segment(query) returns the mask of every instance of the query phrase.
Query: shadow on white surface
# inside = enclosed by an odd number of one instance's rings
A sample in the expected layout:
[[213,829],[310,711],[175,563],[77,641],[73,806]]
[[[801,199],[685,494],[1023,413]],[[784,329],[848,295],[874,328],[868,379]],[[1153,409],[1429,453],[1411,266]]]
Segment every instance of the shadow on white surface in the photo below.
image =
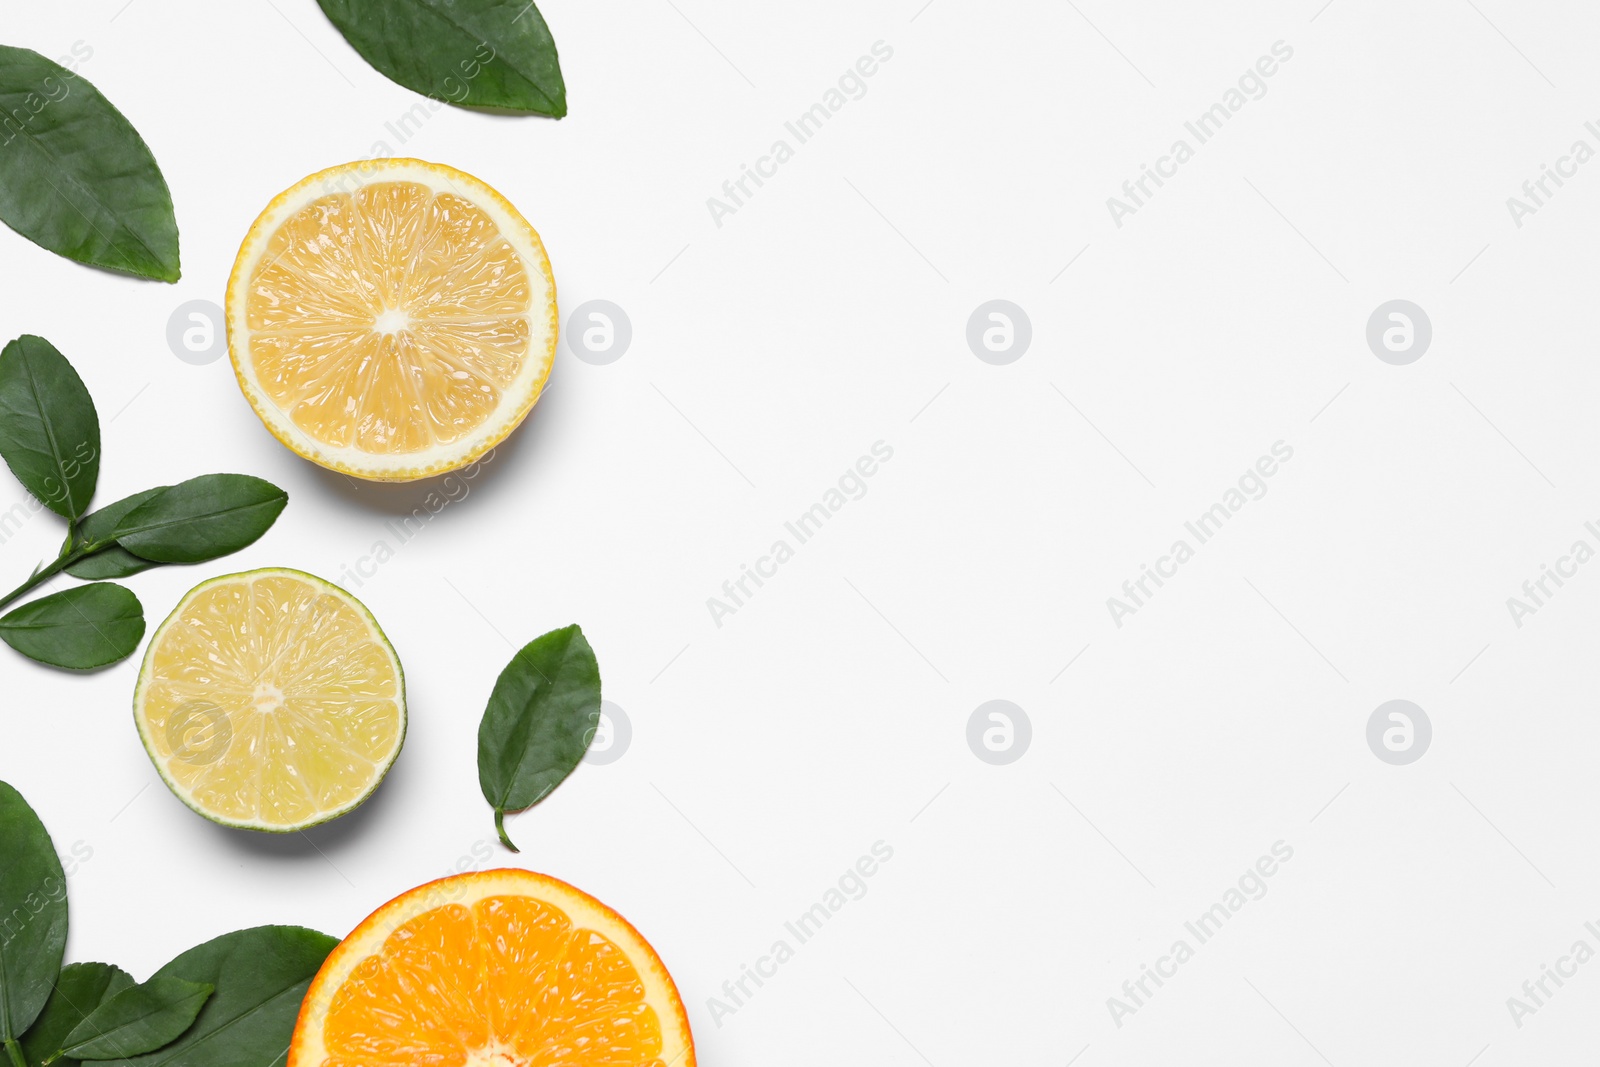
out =
[[397,778],[406,775],[404,751],[375,793],[362,805],[347,815],[308,830],[289,833],[270,833],[230,828],[207,822],[208,831],[218,840],[218,846],[252,857],[268,858],[279,862],[305,860],[320,864],[327,863],[339,870],[338,855],[349,846],[355,846],[365,836],[380,834],[379,824],[391,815],[389,808],[398,809],[401,786]]
[[538,457],[549,452],[550,443],[544,439],[557,432],[551,428],[557,417],[550,394],[554,390],[559,398],[562,393],[551,384],[522,423],[484,458],[464,469],[413,482],[391,483],[359,480],[306,461],[300,461],[313,475],[303,484],[335,507],[352,507],[377,515],[395,517],[427,515],[431,518],[474,499],[491,497],[504,485],[515,483],[520,494],[532,491],[528,480],[536,476]]

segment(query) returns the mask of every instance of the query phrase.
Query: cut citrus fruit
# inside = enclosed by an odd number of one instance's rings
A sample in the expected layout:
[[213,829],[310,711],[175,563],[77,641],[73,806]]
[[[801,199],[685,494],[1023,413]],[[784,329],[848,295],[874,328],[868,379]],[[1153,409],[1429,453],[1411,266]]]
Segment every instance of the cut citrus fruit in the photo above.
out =
[[134,715],[142,742],[166,785],[190,808],[220,825],[288,833],[327,821],[353,810],[373,793],[399,753],[406,725],[403,673],[394,650],[367,609],[347,592],[315,576],[291,569],[271,568],[213,578],[188,592],[150,639],[134,696]]
[[333,470],[372,480],[405,481],[436,475],[471,464],[507,436],[538,401],[553,361],[559,323],[553,275],[540,236],[507,200],[481,180],[450,167],[411,159],[383,159],[345,164],[311,175],[274,199],[253,224],[237,256],[226,296],[229,351],[242,390],[270,431],[295,453]]
[[611,1067],[696,1067],[693,1043],[684,1007],[672,979],[654,950],[627,921],[597,900],[559,880],[519,869],[503,869],[447,877],[406,892],[374,912],[330,954],[306,994],[293,1035],[286,1067],[567,1067],[578,1064]]

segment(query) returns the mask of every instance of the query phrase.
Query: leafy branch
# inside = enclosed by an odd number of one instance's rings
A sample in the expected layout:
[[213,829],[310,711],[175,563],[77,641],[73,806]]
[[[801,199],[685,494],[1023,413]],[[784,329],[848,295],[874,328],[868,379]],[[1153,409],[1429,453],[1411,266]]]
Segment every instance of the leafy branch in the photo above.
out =
[[25,334],[0,350],[0,456],[20,482],[42,505],[67,520],[67,535],[56,558],[40,565],[16,588],[0,597],[0,609],[9,607],[62,573],[92,583],[43,596],[0,616],[0,639],[25,656],[61,668],[87,670],[118,662],[136,650],[146,628],[142,607],[133,592],[113,582],[159,565],[199,563],[228,555],[251,544],[269,529],[288,501],[285,491],[257,477],[235,474],[212,474],[149,489],[88,512],[100,470],[101,442],[97,412],[89,392],[67,359],[44,338]]
[[118,967],[96,961],[63,965],[68,930],[67,879],[48,831],[24,798],[9,783],[0,783],[0,917],[0,945],[6,965],[0,967],[0,1037],[8,1067],[155,1067],[173,1062],[190,1067],[234,1067],[280,1063],[286,1057],[298,1007],[309,983],[337,940],[307,928],[265,925],[223,935],[180,954],[142,984]]

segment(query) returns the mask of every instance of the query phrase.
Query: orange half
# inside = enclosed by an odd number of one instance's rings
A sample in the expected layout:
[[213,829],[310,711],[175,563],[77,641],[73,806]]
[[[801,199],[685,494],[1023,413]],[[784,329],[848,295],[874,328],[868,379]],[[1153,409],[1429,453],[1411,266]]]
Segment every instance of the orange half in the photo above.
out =
[[556,879],[516,868],[445,877],[402,894],[372,914],[331,953],[308,990],[294,1032],[286,1067],[694,1067],[696,1061],[686,1013],[674,983],[655,951],[625,919],[592,897]]

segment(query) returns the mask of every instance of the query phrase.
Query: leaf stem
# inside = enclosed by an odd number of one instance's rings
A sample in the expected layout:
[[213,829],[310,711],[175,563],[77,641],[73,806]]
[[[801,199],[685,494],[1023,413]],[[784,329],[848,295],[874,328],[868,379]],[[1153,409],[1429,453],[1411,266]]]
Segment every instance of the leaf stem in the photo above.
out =
[[504,825],[505,809],[496,808],[495,813],[495,824],[499,839],[504,846],[514,853],[520,853],[520,849],[510,840]]
[[71,546],[70,541],[58,558],[51,563],[38,569],[24,582],[18,587],[0,598],[0,609],[4,608],[63,571],[69,566],[92,554],[105,548],[111,543],[90,542]]
[[48,565],[38,570],[26,581],[0,599],[0,608],[4,608],[65,569],[68,565],[81,557],[64,555]]
[[26,1063],[21,1053],[20,1047],[17,1041],[13,1039],[7,1039],[4,1043],[5,1048],[11,1062],[12,1067],[27,1067]]

